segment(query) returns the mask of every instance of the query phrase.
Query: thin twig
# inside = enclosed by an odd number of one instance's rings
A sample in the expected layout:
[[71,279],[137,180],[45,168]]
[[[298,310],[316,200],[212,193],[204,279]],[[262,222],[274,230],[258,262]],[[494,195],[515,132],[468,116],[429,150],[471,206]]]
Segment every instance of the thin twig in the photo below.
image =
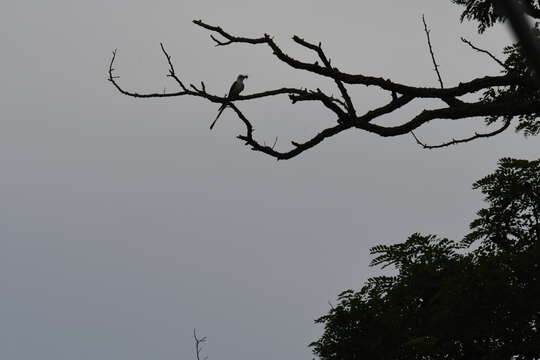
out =
[[511,117],[505,121],[502,127],[492,132],[486,133],[476,133],[472,136],[467,138],[457,139],[453,139],[447,142],[441,144],[435,145],[429,145],[423,142],[415,135],[412,130],[411,133],[417,144],[421,146],[425,149],[434,149],[441,148],[468,142],[481,138],[485,138],[494,136],[506,130],[510,126],[511,122]]
[[[206,336],[201,338],[198,338],[196,333],[196,329],[194,327],[193,334],[195,342],[196,358],[197,360],[201,360],[201,359],[200,356],[202,349],[202,344],[206,342],[207,338]],[[202,360],[207,360],[208,358],[206,355]]]
[[[321,43],[317,45],[312,44],[299,37],[295,35],[292,39],[299,44],[312,50],[316,52],[326,68],[331,70],[334,69],[337,71],[337,68],[332,68],[330,59],[327,57],[322,48]],[[353,118],[357,114],[353,104],[349,94],[346,88],[341,80],[334,78],[334,80],[345,102],[348,111]]]
[[175,70],[171,60],[171,56],[169,55],[165,49],[163,44],[161,42],[160,45],[161,49],[165,56],[169,65],[169,76],[176,80],[180,87],[185,91],[187,91],[187,89],[184,85],[182,81],[178,78],[175,72]]
[[463,37],[460,37],[461,41],[465,43],[470,47],[475,50],[479,52],[487,54],[488,56],[496,62],[502,67],[508,71],[512,70],[510,68],[506,66],[503,62],[496,57],[490,52],[484,49],[482,49],[477,47],[468,40]]
[[436,61],[434,53],[432,47],[430,36],[430,30],[428,30],[424,15],[422,15],[422,20],[424,25],[424,29],[427,39],[429,49],[435,72],[436,72],[441,89],[445,88],[444,87],[442,79],[439,70],[439,66]]
[[278,141],[278,137],[276,136],[274,143],[272,147],[272,149],[274,149]]

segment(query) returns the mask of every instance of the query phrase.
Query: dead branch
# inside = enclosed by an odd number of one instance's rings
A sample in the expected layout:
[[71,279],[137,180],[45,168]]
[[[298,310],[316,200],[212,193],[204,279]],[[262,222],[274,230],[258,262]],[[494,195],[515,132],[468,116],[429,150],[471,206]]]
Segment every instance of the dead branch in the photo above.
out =
[[194,20],[195,24],[209,30],[217,32],[228,40],[224,45],[229,45],[237,43],[258,44],[266,44],[273,51],[273,55],[283,62],[294,68],[304,70],[333,79],[341,80],[344,83],[378,87],[384,90],[424,98],[443,98],[454,97],[476,92],[480,90],[495,86],[506,86],[516,84],[516,83],[525,85],[524,80],[514,75],[492,76],[486,76],[469,81],[460,83],[455,87],[442,89],[438,88],[420,87],[409,86],[391,81],[391,80],[380,77],[367,76],[360,74],[352,74],[346,73],[334,68],[328,68],[325,66],[320,66],[318,62],[312,63],[303,62],[293,58],[284,52],[280,48],[268,34],[258,38],[237,37],[229,34],[219,27],[216,27],[206,24],[200,20]]
[[434,145],[429,145],[419,140],[419,139],[412,130],[411,133],[416,142],[425,149],[433,149],[442,148],[463,143],[470,142],[477,139],[481,138],[485,138],[492,137],[506,130],[510,126],[511,122],[511,118],[505,121],[503,125],[498,129],[492,132],[484,133],[475,133],[474,135],[467,138],[457,139],[453,139],[449,141],[440,144]]
[[[201,360],[201,359],[200,356],[202,349],[202,344],[206,342],[207,338],[207,337],[198,338],[196,333],[196,329],[194,329],[193,332],[194,339],[195,343],[196,357],[197,360]],[[206,355],[202,360],[207,360],[208,358]]]
[[[108,79],[121,94],[137,98],[154,98],[184,96],[193,96],[215,103],[228,105],[244,125],[245,132],[237,137],[253,150],[261,152],[279,160],[292,158],[317,145],[327,139],[352,128],[370,132],[386,137],[406,134],[436,119],[458,119],[488,116],[504,116],[510,119],[514,116],[540,112],[540,104],[528,100],[507,102],[500,101],[491,103],[483,101],[468,103],[457,98],[494,87],[521,86],[531,86],[532,81],[509,71],[499,76],[485,76],[459,83],[451,87],[444,87],[432,47],[429,30],[423,15],[424,30],[426,34],[428,46],[441,88],[411,86],[380,77],[347,73],[334,67],[320,44],[311,43],[296,35],[291,38],[296,44],[315,52],[320,62],[307,62],[292,57],[283,51],[270,35],[265,34],[261,37],[245,37],[232,35],[220,27],[207,24],[200,20],[192,21],[197,25],[209,31],[212,40],[216,46],[230,46],[238,43],[267,46],[278,60],[295,69],[306,71],[328,78],[335,83],[339,91],[339,96],[328,95],[319,89],[312,89],[285,87],[256,93],[240,95],[232,102],[225,97],[208,92],[205,83],[201,81],[199,86],[186,83],[175,70],[172,58],[160,42],[160,46],[168,66],[167,76],[173,79],[179,88],[177,92],[168,92],[140,93],[123,89],[120,84],[114,68],[117,53],[115,49],[108,70]],[[284,150],[276,149],[277,139],[271,147],[255,139],[252,121],[238,108],[241,102],[286,94],[292,104],[307,101],[318,103],[333,115],[335,124],[321,130],[310,139],[303,141],[291,141],[293,148]],[[368,110],[364,114],[358,115],[346,85],[357,85],[372,86],[391,93],[391,101],[385,105]],[[413,117],[398,124],[380,125],[373,122],[377,118],[393,112],[415,100],[423,98],[441,99],[448,106],[434,109],[426,108]],[[508,128],[510,121],[504,126],[490,133],[478,134],[465,139],[451,141],[438,145],[427,145],[421,142],[413,135],[419,144],[425,148],[437,148],[497,135]],[[495,57],[488,52],[477,48],[467,41],[463,40],[475,50],[485,52],[501,64]]]
[[[311,44],[295,35],[292,39],[299,44],[312,50],[316,52],[323,63],[327,69],[332,69],[331,62],[326,56],[323,50],[322,51],[321,42],[317,45]],[[338,79],[334,79],[339,90],[342,96],[345,101],[347,109],[352,116],[356,115],[356,112],[349,94],[342,81]],[[333,68],[336,70],[338,68]]]
[[439,66],[436,61],[431,42],[430,35],[430,31],[427,27],[424,14],[423,16],[422,14],[422,19],[427,40],[427,42],[429,50],[434,67],[434,71],[436,72],[441,89],[445,88],[444,87],[442,79],[439,70]]
[[511,70],[510,68],[506,66],[503,62],[496,57],[490,52],[484,49],[479,48],[473,44],[468,40],[462,37],[461,36],[461,41],[463,42],[473,49],[473,50],[486,54],[493,60],[506,70],[510,72]]

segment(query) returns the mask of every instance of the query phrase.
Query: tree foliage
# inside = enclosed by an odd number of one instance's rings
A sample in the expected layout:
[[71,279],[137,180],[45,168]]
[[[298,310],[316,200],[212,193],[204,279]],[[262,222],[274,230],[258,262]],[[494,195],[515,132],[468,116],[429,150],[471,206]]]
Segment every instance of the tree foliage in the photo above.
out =
[[[501,102],[510,104],[514,101],[521,101],[518,99],[525,99],[531,102],[540,102],[540,93],[537,89],[517,84],[512,86],[495,88],[491,88],[484,91],[482,100],[487,103],[492,103]],[[504,63],[505,72],[508,74],[516,74],[516,76],[523,78],[532,78],[533,73],[525,60],[519,42],[505,47],[503,52],[507,57]],[[540,123],[537,113],[525,113],[516,116],[517,119],[516,132],[522,131],[525,136],[537,135],[540,131]],[[511,123],[513,116],[501,116],[496,114],[486,117],[486,124],[490,125],[496,122]]]
[[[505,60],[500,60],[488,51],[480,48],[463,39],[473,50],[486,54],[501,67],[501,75],[479,74],[477,78],[453,81],[456,85],[445,87],[441,78],[429,35],[429,30],[424,22],[430,52],[440,87],[415,86],[396,82],[386,77],[352,73],[338,69],[324,50],[321,43],[314,43],[294,34],[292,40],[299,46],[310,52],[315,58],[306,60],[292,57],[268,34],[252,37],[234,35],[220,27],[208,24],[198,19],[193,23],[210,32],[210,36],[217,47],[241,44],[267,47],[277,60],[296,70],[305,71],[328,80],[335,86],[338,95],[334,96],[320,89],[309,89],[302,87],[284,87],[251,94],[244,94],[234,99],[234,104],[229,98],[209,93],[203,81],[198,85],[187,83],[174,68],[172,58],[161,43],[161,48],[169,67],[168,76],[173,79],[178,87],[178,91],[168,92],[140,93],[124,89],[120,84],[114,68],[117,53],[115,49],[108,71],[108,77],[114,87],[124,95],[140,98],[151,98],[193,96],[230,107],[245,127],[245,133],[236,136],[253,150],[262,152],[279,160],[292,158],[343,132],[356,129],[385,137],[391,137],[412,134],[419,145],[425,148],[439,148],[498,135],[513,126],[526,135],[537,135],[540,131],[538,116],[540,109],[540,97],[529,68],[526,64],[519,44],[508,45],[504,50]],[[319,104],[328,113],[333,124],[326,128],[317,130],[312,138],[291,141],[289,146],[270,146],[256,137],[252,118],[241,110],[241,102],[283,95],[287,96],[293,105],[307,101]],[[488,128],[486,132],[474,132],[471,136],[460,139],[452,139],[440,144],[430,145],[423,142],[415,136],[413,131],[428,124],[435,119],[451,120],[465,118],[483,118]],[[478,21],[478,29],[481,33],[496,23],[505,20],[495,5],[498,0],[451,0],[455,3],[465,7],[461,19]],[[387,103],[382,106],[373,106],[363,103],[359,109],[348,91],[351,86],[367,86],[386,93]],[[409,104],[426,99],[436,100],[417,114],[396,123],[376,122],[380,117],[399,111]],[[540,11],[538,0],[523,1],[527,14],[534,19],[540,19]],[[470,102],[462,98],[478,92],[478,100]],[[435,106],[437,102],[442,106]]]
[[339,295],[339,304],[318,320],[325,328],[323,336],[311,345],[314,351],[322,360],[378,359],[540,359],[540,333],[538,327],[540,316],[540,161],[517,160],[508,158],[500,160],[498,170],[473,184],[485,195],[488,206],[478,212],[478,218],[471,223],[471,233],[458,243],[432,235],[413,234],[405,242],[392,245],[380,245],[370,249],[374,257],[371,265],[393,266],[398,275],[373,277],[358,291],[347,290]]
[[[505,22],[505,17],[497,4],[497,0],[452,0],[453,3],[464,6],[465,8],[460,18],[462,22],[464,19],[471,20],[476,20],[478,23],[478,30],[481,34],[488,28],[493,26],[496,22]],[[540,18],[540,4],[538,0],[519,0],[522,5],[524,11],[530,16],[537,19]]]

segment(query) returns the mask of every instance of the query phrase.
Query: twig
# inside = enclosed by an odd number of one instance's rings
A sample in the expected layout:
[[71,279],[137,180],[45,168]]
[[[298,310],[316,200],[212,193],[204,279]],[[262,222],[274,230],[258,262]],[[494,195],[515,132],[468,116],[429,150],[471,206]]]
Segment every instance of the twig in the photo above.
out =
[[461,41],[465,43],[470,47],[475,50],[479,52],[487,54],[488,56],[496,62],[502,67],[508,71],[512,70],[510,68],[506,66],[503,62],[496,57],[490,52],[486,50],[479,48],[474,45],[468,40],[463,37],[460,37]]
[[180,87],[185,91],[187,91],[187,89],[184,85],[182,81],[178,78],[175,72],[174,67],[171,60],[171,56],[169,55],[165,49],[163,44],[161,42],[160,45],[161,49],[165,56],[169,65],[169,76],[176,80]]
[[510,126],[511,122],[511,117],[505,121],[502,127],[492,132],[488,133],[476,133],[472,136],[467,138],[457,139],[453,139],[450,141],[441,144],[435,145],[430,145],[426,144],[419,140],[419,139],[412,130],[411,133],[417,144],[421,145],[425,149],[434,149],[441,148],[468,142],[481,138],[485,138],[494,136],[504,131]]
[[108,79],[115,87],[119,92],[125,95],[138,98],[152,98],[171,97],[180,96],[188,94],[190,92],[183,91],[171,93],[158,93],[142,94],[135,92],[127,91],[122,88],[117,81],[120,77],[113,74],[115,70],[113,66],[116,59],[117,49],[115,49],[109,65],[108,72]]
[[[337,68],[332,68],[330,59],[326,57],[326,56],[319,41],[319,45],[314,45],[295,35],[292,39],[299,44],[312,50],[316,52],[326,68],[330,70],[335,69],[337,72]],[[342,81],[338,79],[334,78],[334,80],[345,102],[348,111],[353,118],[357,114],[353,104],[349,94]]]
[[[202,349],[202,344],[206,342],[207,338],[206,336],[201,338],[198,338],[196,333],[196,329],[194,327],[193,334],[195,342],[196,356],[196,358],[197,360],[201,360],[201,359],[200,356]],[[209,358],[206,355],[202,360],[206,360]]]
[[272,149],[274,149],[277,143],[278,139],[277,135],[274,142],[274,143],[272,147]]
[[422,20],[424,25],[424,29],[427,39],[427,41],[431,57],[434,67],[435,72],[436,72],[441,89],[445,88],[444,87],[442,79],[439,70],[439,66],[436,61],[434,53],[432,47],[430,36],[430,30],[428,30],[424,15],[422,15]]

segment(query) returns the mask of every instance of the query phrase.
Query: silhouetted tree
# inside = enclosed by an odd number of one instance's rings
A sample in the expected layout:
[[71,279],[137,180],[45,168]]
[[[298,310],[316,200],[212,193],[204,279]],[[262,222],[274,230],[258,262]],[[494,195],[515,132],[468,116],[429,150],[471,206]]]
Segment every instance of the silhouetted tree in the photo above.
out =
[[500,160],[497,171],[473,184],[485,194],[488,207],[478,211],[478,218],[471,223],[472,232],[459,243],[432,235],[413,234],[403,243],[376,246],[371,249],[373,256],[372,265],[393,266],[398,273],[394,276],[381,276],[370,278],[360,291],[345,290],[339,297],[339,304],[316,321],[325,325],[324,335],[311,345],[321,360],[381,359],[540,359],[540,218],[540,161],[517,160],[507,158]]
[[[386,137],[400,136],[412,133],[418,144],[426,148],[438,148],[498,135],[514,125],[516,130],[528,135],[537,135],[540,131],[540,123],[537,118],[540,108],[539,96],[529,69],[524,60],[519,43],[505,47],[506,60],[499,60],[493,54],[474,45],[466,39],[461,39],[474,50],[486,54],[501,66],[501,76],[484,76],[460,82],[456,86],[445,87],[440,76],[429,38],[429,30],[425,26],[430,52],[441,87],[420,87],[399,83],[386,78],[345,72],[334,66],[320,44],[311,43],[296,35],[292,37],[293,41],[312,52],[318,57],[318,61],[306,61],[294,58],[283,51],[270,34],[259,37],[244,37],[234,35],[217,26],[211,25],[196,19],[195,24],[209,31],[216,46],[227,46],[241,43],[268,47],[277,59],[295,69],[306,71],[333,81],[339,91],[339,96],[335,97],[317,89],[295,88],[280,88],[257,93],[241,95],[235,98],[235,103],[279,95],[287,95],[293,104],[306,101],[318,102],[333,114],[335,124],[319,132],[307,141],[291,141],[292,149],[278,150],[255,139],[251,121],[230,99],[209,93],[202,81],[200,85],[185,84],[174,69],[171,57],[161,43],[162,51],[168,61],[170,77],[178,84],[180,90],[169,93],[150,93],[144,94],[126,90],[121,87],[114,73],[115,49],[108,71],[109,79],[120,92],[129,96],[143,98],[190,96],[204,98],[214,103],[228,104],[245,126],[245,133],[237,136],[254,150],[262,152],[278,159],[289,159],[317,145],[328,138],[350,129],[358,129]],[[435,119],[461,119],[470,117],[483,117],[490,131],[485,133],[476,132],[468,138],[450,140],[441,144],[429,145],[422,142],[412,132]],[[455,3],[466,6],[461,18],[477,20],[479,32],[483,32],[494,23],[505,19],[495,6],[496,0],[451,0]],[[390,100],[386,105],[373,108],[363,113],[358,112],[347,90],[350,85],[371,86],[387,92]],[[444,106],[426,109],[402,123],[386,125],[373,123],[375,119],[398,110],[411,102],[423,99],[439,99]],[[528,16],[536,20],[540,19],[540,9],[537,0],[523,1]],[[467,102],[459,98],[481,92],[477,101]]]

